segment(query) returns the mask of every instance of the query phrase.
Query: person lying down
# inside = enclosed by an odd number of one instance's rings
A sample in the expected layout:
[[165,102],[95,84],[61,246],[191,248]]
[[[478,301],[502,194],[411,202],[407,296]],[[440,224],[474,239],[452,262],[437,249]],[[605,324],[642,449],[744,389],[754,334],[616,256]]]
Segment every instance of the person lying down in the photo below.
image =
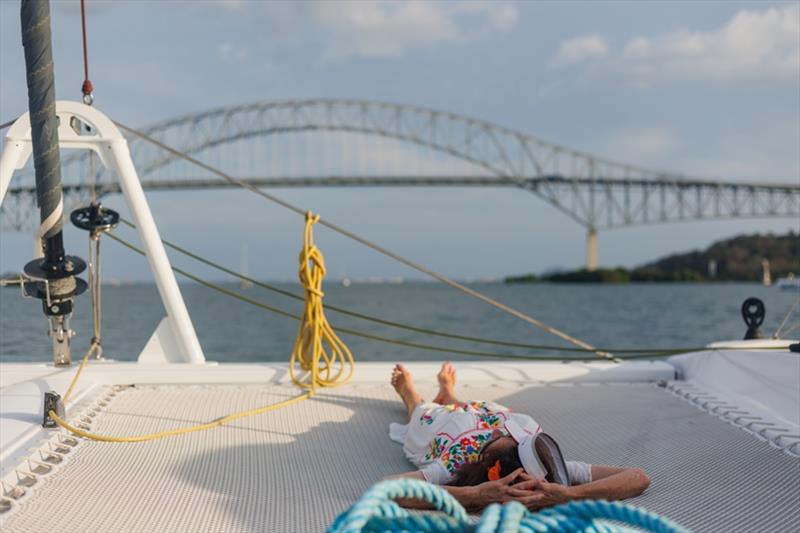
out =
[[[439,390],[432,402],[425,402],[415,389],[410,372],[401,364],[396,365],[390,381],[405,405],[407,412],[406,424],[390,424],[390,437],[403,445],[403,452],[418,470],[385,478],[414,478],[441,485],[469,511],[478,511],[492,503],[503,503],[514,500],[533,510],[581,499],[622,499],[640,495],[649,486],[650,480],[642,469],[588,464],[577,461],[565,461],[555,440],[544,432],[539,424],[531,417],[490,401],[461,401],[455,396],[456,370],[451,363],[445,362],[438,374]],[[429,508],[428,503],[412,500],[400,500],[401,505],[412,508]]]

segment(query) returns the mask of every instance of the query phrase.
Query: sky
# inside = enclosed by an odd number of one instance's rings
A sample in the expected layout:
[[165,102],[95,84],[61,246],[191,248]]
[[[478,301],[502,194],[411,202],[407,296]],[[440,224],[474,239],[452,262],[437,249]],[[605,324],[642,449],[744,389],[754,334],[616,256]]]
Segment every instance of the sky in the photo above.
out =
[[[251,102],[322,97],[378,100],[455,112],[614,160],[711,179],[800,183],[800,2],[387,2],[125,1],[87,1],[90,69],[98,109],[126,124],[144,126],[176,116]],[[446,275],[469,279],[583,266],[585,259],[585,229],[529,193],[513,189],[351,189],[275,189],[274,193]],[[148,198],[162,236],[238,270],[246,247],[248,273],[262,279],[293,280],[302,236],[302,220],[244,191],[148,192]],[[742,233],[799,231],[800,220],[773,219],[693,222],[618,229],[599,232],[600,266],[634,266],[672,253],[708,247],[712,242]],[[0,0],[0,122],[25,112],[27,101],[18,1]],[[79,99],[83,73],[78,1],[51,2],[57,99]],[[321,228],[316,233],[332,277],[420,277],[412,271]],[[149,280],[146,263],[113,243],[103,248],[106,279]],[[32,236],[4,230],[0,235],[0,271],[18,271],[32,256]],[[86,235],[71,228],[64,234],[69,254],[86,255]],[[380,145],[409,160],[424,157],[416,147]],[[220,279],[215,272],[175,259],[200,275]],[[106,198],[106,205],[128,212],[119,196]]]

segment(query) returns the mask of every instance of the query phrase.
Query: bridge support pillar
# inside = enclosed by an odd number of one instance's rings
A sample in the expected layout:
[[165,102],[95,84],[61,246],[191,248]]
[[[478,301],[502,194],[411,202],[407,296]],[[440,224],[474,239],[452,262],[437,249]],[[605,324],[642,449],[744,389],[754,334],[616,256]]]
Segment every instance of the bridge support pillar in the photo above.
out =
[[595,271],[598,267],[598,255],[597,232],[595,228],[590,228],[587,233],[586,246],[586,253],[587,257],[586,268],[589,271]]

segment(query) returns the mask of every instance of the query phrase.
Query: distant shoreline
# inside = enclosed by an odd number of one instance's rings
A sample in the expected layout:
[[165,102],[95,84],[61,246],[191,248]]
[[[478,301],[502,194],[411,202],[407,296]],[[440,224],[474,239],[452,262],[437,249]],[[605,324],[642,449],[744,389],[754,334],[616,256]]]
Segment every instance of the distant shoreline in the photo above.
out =
[[784,235],[742,235],[714,243],[705,250],[671,255],[643,265],[629,269],[621,267],[591,270],[583,269],[553,272],[537,275],[533,273],[507,276],[503,282],[510,284],[549,282],[554,283],[604,283],[613,284],[636,283],[709,283],[732,282],[774,282],[781,278],[800,274],[800,235],[790,232]]
[[611,269],[600,269],[590,272],[583,270],[561,272],[557,274],[557,279],[553,279],[554,274],[538,277],[532,279],[528,276],[509,276],[502,281],[506,284],[582,284],[629,285],[684,284],[713,285],[736,284],[744,284],[763,285],[760,281],[749,279],[619,279],[614,275],[604,278]]

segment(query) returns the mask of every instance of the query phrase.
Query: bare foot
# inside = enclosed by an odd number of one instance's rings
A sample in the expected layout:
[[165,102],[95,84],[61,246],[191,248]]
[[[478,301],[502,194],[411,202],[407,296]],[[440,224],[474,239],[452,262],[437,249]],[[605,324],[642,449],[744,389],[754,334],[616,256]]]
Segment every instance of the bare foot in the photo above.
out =
[[416,392],[411,375],[405,367],[401,364],[397,364],[393,370],[391,378],[391,383],[394,388],[403,401],[406,407],[409,420],[414,410],[419,404],[423,403],[423,398]]
[[460,402],[454,396],[455,387],[457,379],[455,367],[449,361],[442,364],[440,371],[437,375],[437,379],[440,387],[439,392],[434,399],[434,402],[444,405]]

